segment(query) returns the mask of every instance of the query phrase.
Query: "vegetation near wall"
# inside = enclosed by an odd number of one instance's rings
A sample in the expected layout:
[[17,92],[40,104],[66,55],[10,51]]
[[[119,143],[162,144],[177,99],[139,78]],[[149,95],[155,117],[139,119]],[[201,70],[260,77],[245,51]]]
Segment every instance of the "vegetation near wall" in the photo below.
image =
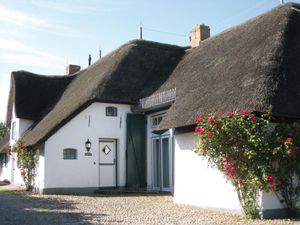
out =
[[239,111],[228,112],[224,115],[211,113],[207,115],[199,115],[195,132],[198,136],[197,153],[208,158],[211,166],[218,168],[231,182],[237,191],[239,199],[245,214],[249,218],[256,218],[260,217],[260,207],[258,201],[258,190],[266,192],[273,191],[288,210],[291,217],[298,213],[299,208],[300,186],[299,180],[300,176],[300,153],[299,149],[300,143],[300,127],[299,123],[271,123],[271,110],[259,117],[244,110]]
[[3,122],[0,122],[0,140],[5,137],[8,133],[9,130],[8,129],[4,124]]

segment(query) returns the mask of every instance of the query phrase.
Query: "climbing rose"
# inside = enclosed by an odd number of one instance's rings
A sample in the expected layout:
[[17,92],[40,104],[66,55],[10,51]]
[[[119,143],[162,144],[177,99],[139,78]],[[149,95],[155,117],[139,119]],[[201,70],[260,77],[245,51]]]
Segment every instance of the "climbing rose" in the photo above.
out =
[[213,135],[211,131],[208,131],[207,134],[208,138],[212,138],[213,136]]
[[203,119],[203,115],[201,113],[196,120],[198,124],[199,123],[202,122]]
[[290,137],[288,137],[285,142],[288,143],[294,142],[292,141],[294,140]]
[[278,143],[282,143],[282,142],[281,138],[277,138],[276,142]]
[[226,113],[228,117],[233,117],[234,113],[232,112],[228,112]]
[[281,180],[277,180],[276,184],[279,185],[283,184],[282,183],[282,181]]
[[250,120],[256,121],[256,116],[254,114],[250,114],[249,117]]
[[201,134],[199,135],[204,135],[205,131],[204,128],[200,127],[197,126],[195,130],[195,132]]
[[218,128],[218,124],[214,124],[213,127],[215,129],[217,129]]
[[271,175],[267,175],[266,177],[265,175],[265,179],[268,181],[272,181],[274,178],[275,177]]
[[232,167],[232,166],[231,162],[230,162],[226,160],[225,162],[224,160],[223,166],[226,170],[227,169],[231,167]]
[[210,115],[207,120],[207,123],[211,123],[213,120],[213,119]]
[[240,113],[243,115],[247,115],[247,111],[245,110],[240,110]]
[[269,188],[270,190],[274,190],[275,186],[275,184],[269,184]]

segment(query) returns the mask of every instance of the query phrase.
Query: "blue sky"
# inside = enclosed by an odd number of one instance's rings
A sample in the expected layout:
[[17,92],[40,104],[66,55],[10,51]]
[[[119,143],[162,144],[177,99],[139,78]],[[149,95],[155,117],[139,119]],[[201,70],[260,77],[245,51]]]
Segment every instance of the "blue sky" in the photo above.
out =
[[[176,0],[154,0],[150,1],[126,0],[15,0],[0,0],[0,113],[0,121],[4,121],[10,82],[10,71],[25,70],[40,74],[53,75],[63,74],[67,64],[78,64],[83,68],[87,67],[88,55],[92,54],[92,63],[98,59],[98,54],[100,47],[104,56],[127,41],[139,38],[139,25],[144,26],[143,38],[148,40],[185,46],[188,44],[188,34],[194,24],[203,23],[211,27],[211,34],[215,35],[225,30],[271,9],[279,4],[279,0],[193,0],[180,1]],[[163,31],[157,33],[151,30]],[[294,1],[300,3],[300,0]]]

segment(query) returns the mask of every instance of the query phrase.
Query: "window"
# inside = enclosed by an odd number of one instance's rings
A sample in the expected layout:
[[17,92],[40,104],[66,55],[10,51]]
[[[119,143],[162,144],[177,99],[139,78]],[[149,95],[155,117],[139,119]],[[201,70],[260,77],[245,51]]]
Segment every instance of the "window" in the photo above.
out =
[[152,128],[153,127],[157,127],[161,122],[164,116],[165,115],[158,115],[153,117],[152,116],[151,123]]
[[9,160],[9,156],[5,153],[6,154],[0,154],[0,167],[4,167],[7,166]]
[[117,117],[117,108],[115,107],[113,107],[109,106],[111,107],[106,107],[106,116],[115,117]]
[[12,130],[11,128],[12,131],[11,136],[13,140],[16,140],[17,138],[16,126],[16,122],[13,122],[12,125]]
[[66,160],[73,160],[77,159],[77,149],[67,148],[65,149],[63,149],[63,159]]

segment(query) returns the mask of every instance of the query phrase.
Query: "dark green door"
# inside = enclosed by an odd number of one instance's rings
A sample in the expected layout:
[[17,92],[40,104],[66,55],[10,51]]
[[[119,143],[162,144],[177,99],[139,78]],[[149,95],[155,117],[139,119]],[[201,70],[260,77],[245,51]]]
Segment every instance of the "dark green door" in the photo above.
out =
[[128,114],[127,117],[127,187],[135,187],[137,188],[142,187],[146,187],[146,116],[141,114]]

